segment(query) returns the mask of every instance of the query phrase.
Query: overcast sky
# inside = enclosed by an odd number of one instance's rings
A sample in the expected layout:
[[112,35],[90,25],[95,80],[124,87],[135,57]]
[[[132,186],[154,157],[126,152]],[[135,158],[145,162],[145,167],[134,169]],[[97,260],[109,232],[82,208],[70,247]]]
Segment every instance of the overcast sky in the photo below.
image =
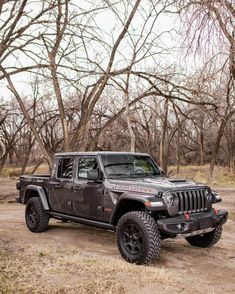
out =
[[[146,44],[152,42],[154,46],[151,51],[158,49],[160,53],[152,57],[147,58],[138,64],[138,68],[149,68],[163,65],[165,66],[174,64],[182,69],[186,67],[186,63],[183,63],[182,54],[182,50],[176,47],[181,45],[182,40],[178,37],[176,32],[179,28],[179,20],[176,15],[168,14],[165,13],[160,15],[155,23],[150,36],[146,41]],[[112,45],[116,39],[122,28],[122,21],[124,21],[124,15],[128,16],[128,12],[130,12],[131,6],[125,6],[123,0],[120,5],[115,5],[112,9],[100,10],[93,18],[85,17],[81,17],[81,23],[99,27],[95,31],[106,43]],[[104,68],[107,63],[107,58],[110,51],[107,46],[99,45],[98,42],[88,42],[87,46],[89,57],[94,61],[98,63]],[[133,19],[130,29],[133,38],[137,39],[140,34],[144,20],[150,8],[149,1],[143,0],[138,12]],[[35,75],[30,75],[25,73],[21,73],[11,77],[14,82],[19,93],[24,96],[31,95],[32,90],[30,83],[35,80]],[[125,65],[125,59],[131,58],[132,49],[129,37],[125,37],[121,44],[115,62],[117,68]],[[9,56],[4,63],[6,67],[24,65],[34,63],[24,54],[20,53],[18,56]],[[71,13],[89,10],[95,6],[100,6],[105,5],[103,1],[84,1],[79,1],[79,7],[74,6]],[[85,59],[84,48],[81,47],[73,56],[74,63],[78,62],[78,66],[87,67],[87,69],[92,68],[92,64],[87,63],[87,59],[83,65],[83,60]],[[7,90],[5,81],[0,81],[0,95],[4,100],[12,94]],[[154,17],[152,17],[146,25],[144,34],[147,35],[153,23]],[[74,42],[80,42],[80,32],[78,32],[78,36],[74,38]],[[35,12],[39,9],[36,4],[30,8]],[[37,47],[29,47],[33,52],[37,52]],[[65,39],[61,45],[65,47],[68,43]],[[161,9],[161,5],[156,6],[156,13]],[[66,75],[73,77],[71,72],[65,72]],[[53,87],[49,82],[46,88]],[[84,83],[90,82],[84,79]],[[47,33],[51,31],[48,28]],[[40,28],[37,29],[41,32]]]

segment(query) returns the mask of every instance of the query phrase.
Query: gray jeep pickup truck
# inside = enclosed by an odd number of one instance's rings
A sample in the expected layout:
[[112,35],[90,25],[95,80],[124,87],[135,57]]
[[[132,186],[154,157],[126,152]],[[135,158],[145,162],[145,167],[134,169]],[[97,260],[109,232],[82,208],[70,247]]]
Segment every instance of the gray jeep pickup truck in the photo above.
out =
[[222,226],[227,220],[228,215],[227,211],[215,209],[211,205],[221,201],[221,197],[207,186],[184,180],[167,178],[149,155],[140,153],[114,152],[73,152],[71,153],[55,153],[51,175],[21,176],[17,184],[19,195],[15,200],[26,205],[25,215],[26,223],[31,232],[42,232],[48,229],[49,218],[55,218],[64,221],[72,221],[116,231],[117,246],[123,258],[132,263],[143,264],[148,263],[160,256],[161,240],[167,238],[184,237],[191,245],[201,247],[208,247],[217,243],[221,236]]

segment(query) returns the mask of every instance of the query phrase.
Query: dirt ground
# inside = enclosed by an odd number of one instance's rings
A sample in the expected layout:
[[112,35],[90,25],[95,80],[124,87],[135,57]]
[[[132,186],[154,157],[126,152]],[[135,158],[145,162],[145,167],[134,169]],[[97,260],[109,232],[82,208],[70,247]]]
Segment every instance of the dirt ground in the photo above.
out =
[[222,207],[229,210],[229,219],[224,228],[222,239],[214,247],[207,249],[193,248],[184,240],[166,240],[162,242],[161,257],[148,266],[139,266],[126,263],[119,255],[115,242],[115,236],[113,232],[73,223],[62,223],[56,220],[50,220],[50,228],[47,232],[36,234],[29,232],[24,221],[24,205],[14,203],[15,189],[15,180],[7,179],[0,179],[0,293],[118,293],[218,293],[235,293],[235,187],[225,188],[216,188],[223,198],[223,202],[217,205],[218,208]]

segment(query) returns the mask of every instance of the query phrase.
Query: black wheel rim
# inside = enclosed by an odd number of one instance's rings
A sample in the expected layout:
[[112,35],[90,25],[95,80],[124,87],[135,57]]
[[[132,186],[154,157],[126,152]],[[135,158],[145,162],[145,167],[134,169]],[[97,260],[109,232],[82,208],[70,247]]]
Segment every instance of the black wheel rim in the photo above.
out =
[[27,217],[28,221],[28,222],[32,228],[33,227],[37,224],[38,217],[38,214],[34,206],[32,204],[28,209]]
[[140,253],[142,249],[143,245],[143,241],[142,234],[139,227],[135,224],[131,223],[128,224],[127,223],[123,229],[122,239],[124,248],[131,254],[135,255]]

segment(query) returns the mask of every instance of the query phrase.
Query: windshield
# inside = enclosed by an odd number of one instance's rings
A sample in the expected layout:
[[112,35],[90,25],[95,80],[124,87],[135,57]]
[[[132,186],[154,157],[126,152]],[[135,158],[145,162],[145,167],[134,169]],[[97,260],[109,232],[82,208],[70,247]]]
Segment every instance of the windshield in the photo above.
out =
[[107,154],[105,155],[101,155],[101,159],[104,169],[105,173],[108,178],[121,177],[130,177],[153,176],[160,175],[159,170],[153,160],[148,156],[143,155],[125,154]]

